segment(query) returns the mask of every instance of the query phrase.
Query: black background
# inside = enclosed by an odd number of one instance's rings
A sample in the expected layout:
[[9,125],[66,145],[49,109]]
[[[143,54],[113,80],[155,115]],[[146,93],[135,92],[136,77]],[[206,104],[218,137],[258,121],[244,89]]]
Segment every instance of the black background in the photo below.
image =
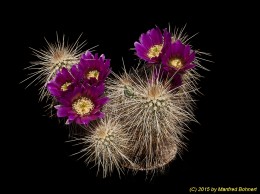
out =
[[[10,9],[11,17],[3,16],[6,27],[2,30],[6,33],[3,39],[7,41],[5,58],[8,61],[3,64],[9,70],[1,72],[6,83],[2,88],[5,98],[2,102],[7,111],[3,111],[8,125],[2,130],[8,133],[1,138],[6,141],[4,148],[10,148],[6,153],[7,168],[6,180],[13,185],[8,189],[49,190],[56,189],[60,191],[66,190],[88,192],[92,189],[105,189],[120,190],[119,184],[124,186],[124,190],[133,189],[136,193],[141,188],[157,188],[163,193],[167,191],[182,193],[188,192],[191,186],[204,187],[254,187],[259,186],[259,176],[258,121],[259,111],[257,78],[257,66],[259,66],[256,30],[257,20],[253,5],[237,4],[232,5],[208,3],[197,3],[183,2],[183,4],[159,1],[155,3],[150,2],[136,3],[86,3],[41,4],[37,5],[30,4],[14,5],[21,8],[19,12]],[[46,104],[38,102],[37,87],[30,87],[25,90],[26,84],[18,84],[26,77],[28,72],[22,69],[29,65],[29,61],[36,60],[31,54],[29,47],[39,49],[46,45],[43,37],[52,42],[56,39],[56,31],[60,34],[65,34],[72,42],[83,32],[82,40],[87,39],[88,43],[85,49],[99,45],[95,50],[99,53],[105,53],[106,57],[112,59],[111,64],[114,71],[120,72],[123,57],[128,68],[137,62],[133,52],[129,50],[138,39],[140,34],[158,25],[161,29],[168,27],[168,22],[173,26],[181,27],[187,24],[186,32],[190,35],[200,32],[190,42],[195,48],[213,54],[208,59],[215,63],[203,63],[210,71],[199,71],[205,77],[200,81],[201,91],[204,95],[198,97],[196,117],[200,124],[190,124],[193,132],[188,134],[188,151],[171,163],[164,174],[156,174],[152,180],[146,179],[145,174],[139,173],[134,176],[130,173],[123,175],[120,180],[116,173],[105,179],[96,175],[96,168],[91,169],[75,157],[69,157],[74,151],[70,144],[64,143],[68,138],[68,129],[55,119],[50,119],[44,115],[43,106]]]

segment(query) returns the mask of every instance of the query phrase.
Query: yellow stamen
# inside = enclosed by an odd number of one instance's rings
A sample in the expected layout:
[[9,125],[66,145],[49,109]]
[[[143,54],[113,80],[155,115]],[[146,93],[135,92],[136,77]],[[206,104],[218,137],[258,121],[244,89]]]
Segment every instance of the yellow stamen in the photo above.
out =
[[61,91],[67,91],[68,90],[68,86],[72,84],[69,82],[64,83],[61,87]]
[[169,65],[177,69],[179,69],[183,67],[182,61],[180,59],[176,58],[173,59],[172,58],[169,62]]
[[94,71],[89,71],[86,76],[88,78],[86,79],[94,78],[98,80],[99,74],[100,73],[96,70],[92,70]]
[[163,45],[161,44],[159,45],[155,45],[149,49],[148,53],[147,54],[147,55],[150,59],[154,57],[158,57],[160,54],[163,47]]
[[72,104],[73,109],[78,115],[82,116],[86,115],[91,112],[94,108],[94,106],[93,102],[89,99],[85,97],[82,97],[78,99]]

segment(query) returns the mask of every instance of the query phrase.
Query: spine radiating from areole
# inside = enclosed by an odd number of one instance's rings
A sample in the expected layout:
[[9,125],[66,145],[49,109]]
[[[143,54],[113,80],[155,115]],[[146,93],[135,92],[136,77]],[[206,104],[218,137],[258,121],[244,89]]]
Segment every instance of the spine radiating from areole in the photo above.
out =
[[53,44],[47,42],[48,47],[44,50],[33,50],[35,55],[39,60],[27,68],[33,71],[24,81],[30,80],[40,85],[40,99],[52,99],[46,103],[50,110],[56,110],[56,118],[65,118],[60,121],[71,127],[69,141],[81,146],[80,150],[73,154],[83,158],[86,164],[97,168],[97,174],[102,174],[103,178],[112,175],[112,171],[117,171],[119,176],[127,170],[131,169],[134,173],[138,171],[144,171],[148,174],[156,171],[163,172],[166,166],[186,149],[186,133],[193,130],[189,128],[189,122],[199,122],[195,119],[194,110],[196,106],[196,96],[199,91],[199,83],[201,76],[198,72],[199,68],[207,70],[201,64],[204,55],[210,55],[193,48],[190,42],[191,37],[184,33],[184,28],[171,32],[170,28],[161,30],[158,26],[140,35],[139,40],[134,43],[135,54],[139,61],[128,69],[124,63],[121,74],[113,72],[110,66],[110,59],[105,58],[104,54],[100,55],[89,50],[82,52],[84,42],[79,45],[78,40],[70,46],[65,44],[64,35],[61,42],[57,36],[57,43]]
[[97,166],[97,175],[101,170],[101,173],[104,178],[112,173],[115,168],[119,175],[124,172],[124,166],[129,165],[133,165],[128,155],[131,149],[131,145],[129,136],[124,127],[121,123],[117,121],[115,117],[106,116],[106,118],[99,120],[95,123],[91,124],[87,127],[84,127],[84,132],[81,136],[72,139],[73,143],[74,141],[78,144],[82,144],[83,148],[76,154],[81,155],[80,157],[86,156],[84,160],[86,164]]
[[120,118],[120,122],[125,124],[133,146],[131,150],[131,158],[135,165],[128,167],[137,170],[146,170],[163,169],[165,165],[175,158],[178,151],[181,151],[184,145],[183,140],[185,131],[188,131],[187,123],[191,121],[195,121],[192,111],[192,98],[184,84],[177,88],[171,89],[170,81],[162,81],[161,77],[153,78],[154,72],[149,73],[143,70],[143,76],[140,70],[135,69],[130,73],[125,72],[120,76],[115,75],[115,78],[109,80],[107,84],[107,94],[110,99],[110,103],[106,106],[107,110],[112,110],[112,114]]

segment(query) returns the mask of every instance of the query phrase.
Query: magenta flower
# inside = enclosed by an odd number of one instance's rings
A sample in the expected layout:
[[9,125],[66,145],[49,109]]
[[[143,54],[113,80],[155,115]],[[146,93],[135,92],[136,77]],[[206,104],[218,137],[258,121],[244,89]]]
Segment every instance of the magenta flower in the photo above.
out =
[[195,67],[194,58],[195,60],[195,52],[191,50],[190,46],[182,44],[180,40],[176,40],[178,41],[173,42],[169,48],[167,50],[165,54],[162,58],[163,69],[168,72],[174,72],[183,73],[187,70]]
[[104,92],[104,84],[102,84],[97,87],[93,87],[89,86],[85,87],[82,86],[74,88],[73,92],[67,95],[63,98],[59,98],[58,100],[61,104],[55,107],[57,110],[57,116],[60,117],[66,117],[68,118],[66,124],[71,124],[69,123],[75,122],[78,124],[83,124],[87,125],[90,121],[102,118],[104,117],[104,113],[102,113],[100,109],[104,106],[103,105],[107,103],[109,99],[106,97],[102,97],[102,96]]
[[76,84],[75,85],[77,78],[77,69],[75,65],[73,67],[72,65],[71,71],[70,71],[64,67],[60,72],[58,72],[54,79],[50,81],[47,85],[47,88],[50,93],[54,96],[58,98],[59,97],[61,97],[72,91]]
[[88,51],[84,54],[83,54],[78,65],[78,68],[81,75],[81,77],[83,80],[83,82],[85,82],[90,85],[98,85],[104,83],[105,80],[108,76],[110,72],[110,61],[109,59],[105,59],[105,57],[103,54],[99,57],[98,58],[98,54],[93,55],[90,51]]
[[162,36],[161,30],[157,27],[150,30],[145,33],[142,34],[139,39],[139,42],[135,42],[134,44],[137,56],[142,59],[150,63],[159,63],[161,62],[161,58],[163,55],[168,46],[170,45],[171,41],[171,34],[165,29],[163,34]]

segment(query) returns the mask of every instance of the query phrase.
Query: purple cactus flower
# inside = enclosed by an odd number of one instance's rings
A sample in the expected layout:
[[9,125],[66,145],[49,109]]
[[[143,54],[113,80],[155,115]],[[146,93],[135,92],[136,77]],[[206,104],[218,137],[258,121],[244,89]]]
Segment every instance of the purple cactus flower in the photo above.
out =
[[108,102],[109,98],[105,97],[102,96],[104,92],[104,84],[102,84],[96,87],[88,86],[85,86],[87,87],[82,86],[74,88],[73,92],[67,95],[63,98],[59,98],[60,105],[54,106],[57,110],[57,116],[60,117],[67,117],[67,121],[66,124],[69,124],[73,122],[80,124],[88,125],[90,121],[96,120],[104,117],[104,113],[101,112],[101,107]]
[[161,59],[165,52],[167,48],[171,43],[171,35],[165,28],[163,34],[162,34],[161,30],[157,27],[150,30],[145,33],[142,34],[139,39],[139,42],[135,42],[134,44],[137,56],[142,59],[148,62],[149,63],[160,63]]
[[77,78],[77,69],[75,65],[73,66],[72,67],[70,72],[67,68],[63,67],[61,71],[57,73],[57,74],[54,79],[50,81],[47,85],[47,88],[50,93],[57,98],[61,97],[72,91],[75,86],[76,86]]
[[78,69],[81,75],[83,82],[87,83],[87,84],[96,86],[100,84],[103,84],[105,80],[108,76],[110,72],[110,60],[105,58],[104,54],[99,57],[98,58],[98,54],[93,55],[90,51],[88,51],[84,54],[83,54],[78,65]]
[[195,52],[191,50],[190,46],[182,44],[180,40],[176,40],[178,41],[173,42],[169,48],[167,50],[165,54],[162,58],[163,69],[168,72],[172,72],[185,73],[186,70],[193,68],[196,66],[194,62],[195,58]]

